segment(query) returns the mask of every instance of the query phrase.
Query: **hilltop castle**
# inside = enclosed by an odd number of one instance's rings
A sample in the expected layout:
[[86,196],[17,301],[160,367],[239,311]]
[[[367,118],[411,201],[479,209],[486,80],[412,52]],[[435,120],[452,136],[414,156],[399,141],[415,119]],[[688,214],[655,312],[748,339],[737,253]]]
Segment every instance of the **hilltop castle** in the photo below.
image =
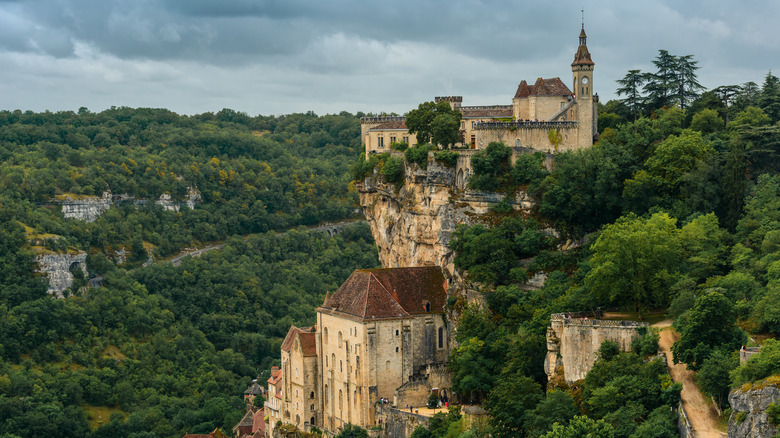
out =
[[[463,96],[436,97],[435,102],[448,101],[453,109],[458,109],[462,115],[460,130],[461,141],[456,147],[481,150],[491,142],[502,141],[507,145],[552,153],[591,146],[597,133],[597,112],[598,94],[593,95],[594,79],[594,63],[588,50],[586,34],[583,27],[580,34],[578,47],[571,65],[573,78],[572,90],[558,77],[546,79],[539,78],[531,85],[524,80],[518,86],[510,105],[472,106],[462,106]],[[381,116],[377,117],[362,117],[361,122],[361,141],[367,153],[382,153],[388,151],[392,142],[407,142],[411,147],[418,143],[416,137],[409,133],[403,116]]]

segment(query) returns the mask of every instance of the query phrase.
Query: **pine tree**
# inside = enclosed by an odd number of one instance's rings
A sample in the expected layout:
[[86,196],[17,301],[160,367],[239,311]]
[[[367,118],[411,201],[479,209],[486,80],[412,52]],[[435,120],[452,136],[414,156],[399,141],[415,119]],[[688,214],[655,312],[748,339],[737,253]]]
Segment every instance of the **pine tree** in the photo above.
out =
[[666,50],[659,50],[659,55],[653,62],[657,69],[657,73],[648,73],[644,75],[646,82],[643,89],[646,94],[645,102],[651,111],[670,105],[672,102],[671,97],[676,90],[675,86],[677,82],[677,68],[678,64],[677,57],[671,54]]
[[771,119],[772,123],[777,123],[780,119],[780,80],[769,71],[762,86],[762,88],[758,97],[758,104]]
[[642,97],[639,90],[642,85],[646,80],[646,76],[642,74],[640,70],[636,70],[629,70],[625,77],[615,81],[622,86],[616,90],[617,95],[626,95],[626,98],[619,100],[622,102],[629,108],[636,122],[637,117],[642,108]]
[[698,61],[693,60],[693,55],[676,56],[676,77],[674,83],[676,90],[673,98],[679,103],[680,108],[684,110],[689,102],[695,99],[699,96],[699,92],[705,89],[698,81],[696,71],[701,67],[698,67]]

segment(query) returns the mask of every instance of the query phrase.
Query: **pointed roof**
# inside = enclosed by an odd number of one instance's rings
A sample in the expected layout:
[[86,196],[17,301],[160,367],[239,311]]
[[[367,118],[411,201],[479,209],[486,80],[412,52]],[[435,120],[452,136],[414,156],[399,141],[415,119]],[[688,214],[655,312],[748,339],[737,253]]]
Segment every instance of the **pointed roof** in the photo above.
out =
[[571,90],[563,82],[559,77],[545,79],[541,78],[537,79],[533,86],[529,86],[524,79],[519,85],[514,98],[522,98],[530,96],[568,96],[572,94]]
[[328,298],[318,310],[333,311],[353,316],[363,320],[410,317],[417,314],[432,313],[443,313],[446,302],[446,293],[443,274],[438,266],[422,267],[356,270],[333,295]]
[[304,357],[310,357],[317,356],[316,349],[316,329],[312,327],[299,328],[294,326],[291,326],[283,342],[281,349],[290,353],[296,341],[301,343],[300,344]]
[[586,42],[586,34],[583,27],[579,36],[579,45],[572,66],[579,65],[592,65],[594,64],[589,53]]

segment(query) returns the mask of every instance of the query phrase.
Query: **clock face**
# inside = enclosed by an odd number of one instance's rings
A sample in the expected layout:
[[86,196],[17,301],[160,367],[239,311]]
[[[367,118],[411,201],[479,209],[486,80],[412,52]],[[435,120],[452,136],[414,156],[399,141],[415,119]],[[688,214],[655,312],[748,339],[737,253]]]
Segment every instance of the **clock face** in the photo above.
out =
[[582,83],[584,84],[588,84],[589,80],[588,77],[583,77],[582,79]]

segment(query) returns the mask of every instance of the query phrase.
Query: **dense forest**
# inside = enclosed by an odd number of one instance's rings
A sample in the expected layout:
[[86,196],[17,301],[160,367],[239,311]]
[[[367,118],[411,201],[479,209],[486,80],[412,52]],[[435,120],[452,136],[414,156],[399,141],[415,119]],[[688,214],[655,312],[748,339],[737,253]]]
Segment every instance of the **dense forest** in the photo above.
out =
[[[189,245],[223,239],[230,235],[256,233],[353,217],[357,206],[356,195],[346,189],[349,180],[347,169],[359,153],[359,117],[346,113],[319,117],[312,113],[272,117],[253,117],[230,110],[191,116],[181,116],[163,109],[114,108],[96,114],[83,108],[77,112],[40,113],[0,111],[0,202],[13,212],[15,219],[25,225],[49,247],[56,250],[72,247],[97,249],[106,254],[112,249],[138,247],[142,241],[151,244],[156,255],[166,257]],[[142,209],[131,203],[120,204],[90,224],[64,220],[58,213],[57,201],[65,197],[101,196],[105,192],[153,201],[165,194],[178,201],[184,200],[190,187],[197,189],[202,197],[202,206],[176,214],[157,207],[151,201]]]
[[[349,190],[348,167],[358,158],[359,120],[351,114],[317,116],[312,113],[254,118],[229,110],[189,117],[163,110],[115,108],[99,113],[62,113],[0,112],[0,335],[0,437],[180,437],[185,433],[206,433],[219,427],[228,432],[245,413],[241,395],[252,379],[278,361],[280,343],[291,324],[309,325],[326,292],[335,290],[354,269],[379,266],[369,227],[360,223],[346,226],[334,237],[299,226],[353,218],[358,207],[355,192]],[[203,200],[194,207],[169,212],[153,202],[117,204],[92,223],[64,218],[57,201],[63,196],[99,196],[104,191],[153,200],[165,192],[180,201],[191,187],[197,187]],[[34,255],[43,251],[64,251],[86,250],[88,273],[102,276],[102,288],[87,288],[79,272],[67,299],[56,300],[46,295],[46,281],[35,273]],[[226,246],[197,258],[185,258],[179,267],[164,262],[141,268],[150,248],[157,259],[176,253],[180,248],[220,240]],[[133,255],[118,266],[110,255],[124,247]]]

